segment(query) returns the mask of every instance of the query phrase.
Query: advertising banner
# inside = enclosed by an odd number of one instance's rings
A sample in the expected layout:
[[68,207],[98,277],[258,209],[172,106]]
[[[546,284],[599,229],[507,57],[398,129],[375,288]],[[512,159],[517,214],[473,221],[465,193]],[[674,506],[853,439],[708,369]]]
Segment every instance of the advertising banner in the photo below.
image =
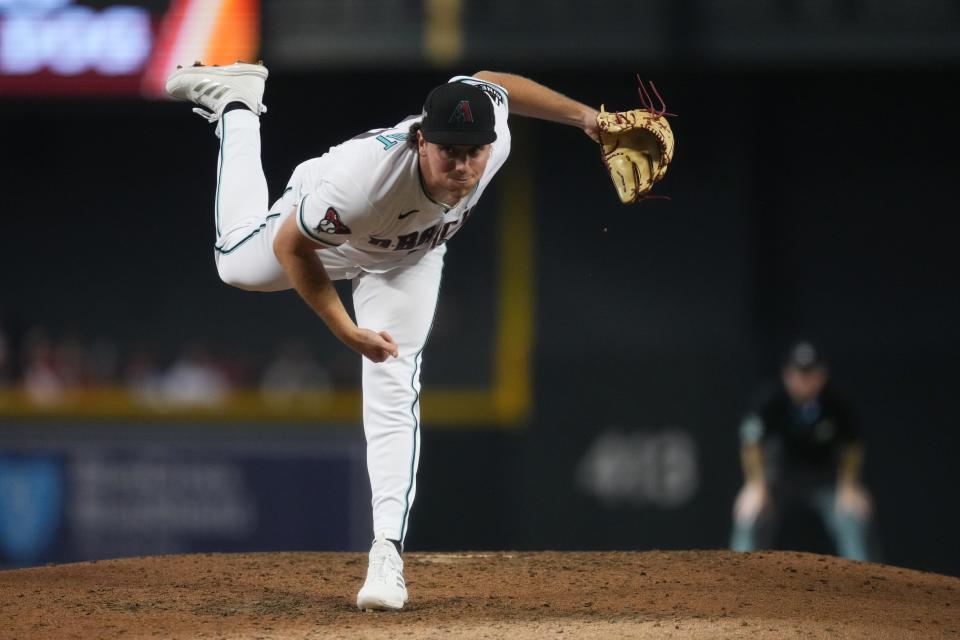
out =
[[0,445],[0,566],[9,567],[143,555],[201,552],[364,549],[370,544],[369,487],[366,475],[362,439],[318,435],[307,442],[242,442],[231,436],[230,442],[140,440],[126,444],[97,439],[48,445],[21,443]]

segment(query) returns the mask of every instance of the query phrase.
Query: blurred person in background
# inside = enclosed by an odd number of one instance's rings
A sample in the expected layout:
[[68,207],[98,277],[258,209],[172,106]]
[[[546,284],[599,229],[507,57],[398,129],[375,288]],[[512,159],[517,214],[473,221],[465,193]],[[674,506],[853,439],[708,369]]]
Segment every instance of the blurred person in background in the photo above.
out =
[[281,404],[319,393],[329,392],[332,388],[330,375],[323,366],[313,355],[309,347],[298,340],[288,340],[279,347],[275,356],[264,370],[260,383],[260,389],[267,401]]
[[163,393],[164,378],[163,373],[152,350],[145,346],[136,347],[122,368],[121,381],[133,395],[138,403],[149,406],[162,406],[164,402]]
[[24,367],[22,385],[27,397],[33,402],[42,406],[50,406],[60,402],[70,383],[61,366],[57,345],[43,327],[31,327],[27,332],[24,339]]
[[817,513],[841,557],[857,560],[873,560],[869,541],[872,501],[860,478],[864,455],[862,439],[848,407],[830,384],[827,364],[813,343],[803,341],[792,346],[783,367],[780,384],[763,394],[760,402],[748,412],[740,428],[741,458],[745,482],[735,500],[731,546],[736,552],[774,548],[779,526],[788,508],[799,503]]
[[216,360],[203,345],[195,344],[183,350],[180,356],[163,375],[160,385],[163,401],[169,404],[183,406],[201,406],[208,407],[220,405],[224,402],[231,388],[229,380]]

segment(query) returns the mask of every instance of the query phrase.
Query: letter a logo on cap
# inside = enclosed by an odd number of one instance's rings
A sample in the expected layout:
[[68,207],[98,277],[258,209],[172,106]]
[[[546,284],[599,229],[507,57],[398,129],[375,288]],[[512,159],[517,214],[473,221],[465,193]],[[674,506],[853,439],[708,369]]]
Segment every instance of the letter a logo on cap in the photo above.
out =
[[448,121],[450,123],[474,123],[474,120],[469,101],[467,100],[461,100],[455,108]]

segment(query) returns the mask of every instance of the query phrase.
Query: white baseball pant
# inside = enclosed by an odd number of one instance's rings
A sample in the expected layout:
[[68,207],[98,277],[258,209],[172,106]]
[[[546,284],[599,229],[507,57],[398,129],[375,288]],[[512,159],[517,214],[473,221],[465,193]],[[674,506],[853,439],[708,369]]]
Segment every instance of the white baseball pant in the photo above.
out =
[[[335,249],[317,250],[331,280],[350,279],[357,325],[377,331],[386,330],[398,344],[399,357],[377,364],[362,358],[363,423],[367,446],[367,465],[371,485],[374,534],[403,542],[416,492],[416,478],[420,449],[420,379],[422,352],[430,331],[438,297],[445,246],[425,252],[419,262],[398,266],[383,273],[371,273],[352,263]],[[292,288],[273,252],[272,241],[281,223],[293,211],[301,192],[300,173],[295,171],[284,195],[268,210],[268,188],[261,164],[259,118],[248,110],[236,110],[225,113],[217,128],[221,139],[215,209],[217,238],[215,257],[220,276],[227,284],[251,291],[278,291]]]

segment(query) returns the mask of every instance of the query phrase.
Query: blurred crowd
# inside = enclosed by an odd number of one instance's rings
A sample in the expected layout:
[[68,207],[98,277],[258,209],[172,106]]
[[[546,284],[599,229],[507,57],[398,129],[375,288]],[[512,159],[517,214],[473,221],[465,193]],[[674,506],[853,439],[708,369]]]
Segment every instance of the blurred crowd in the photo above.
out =
[[54,406],[69,394],[84,390],[107,389],[129,392],[138,403],[152,405],[214,406],[224,401],[231,391],[257,389],[266,396],[277,397],[290,394],[324,392],[341,385],[355,385],[356,372],[336,361],[324,363],[304,344],[292,341],[278,344],[269,355],[259,358],[248,352],[241,354],[224,354],[201,342],[191,342],[164,354],[156,347],[137,346],[129,347],[107,337],[87,337],[76,332],[56,333],[39,326],[29,326],[19,331],[14,323],[3,321],[0,325],[0,391],[18,391],[32,403],[41,406]]

